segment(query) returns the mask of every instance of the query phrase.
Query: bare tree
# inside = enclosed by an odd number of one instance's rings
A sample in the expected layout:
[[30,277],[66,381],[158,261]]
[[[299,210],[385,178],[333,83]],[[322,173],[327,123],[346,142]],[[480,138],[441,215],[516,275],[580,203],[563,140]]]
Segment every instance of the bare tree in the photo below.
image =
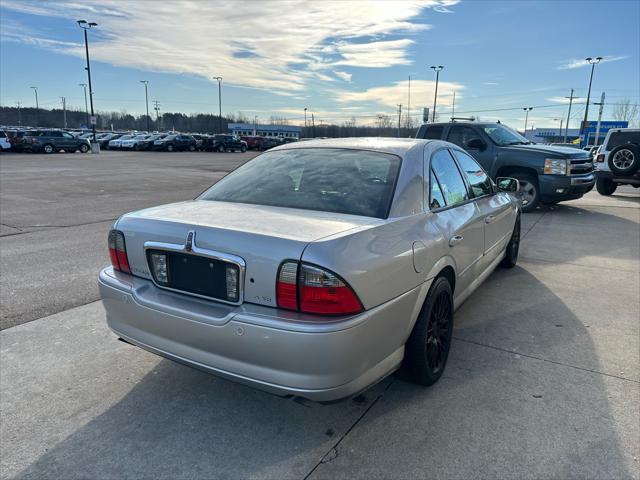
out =
[[632,103],[630,98],[624,98],[617,102],[613,107],[612,115],[614,120],[623,121],[627,121],[630,125],[635,126],[639,123],[639,111],[637,103]]
[[289,120],[283,117],[277,116],[273,116],[273,114],[270,118],[270,123],[273,125],[287,125],[289,124]]
[[383,129],[393,128],[394,123],[393,119],[388,115],[378,115],[378,119],[377,124],[378,128]]

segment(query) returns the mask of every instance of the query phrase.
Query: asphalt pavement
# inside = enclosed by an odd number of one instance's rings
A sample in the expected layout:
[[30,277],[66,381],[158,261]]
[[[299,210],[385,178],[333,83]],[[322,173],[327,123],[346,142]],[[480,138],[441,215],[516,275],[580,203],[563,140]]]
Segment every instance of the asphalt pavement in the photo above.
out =
[[[105,262],[104,237],[112,218],[134,208],[191,197],[244,159],[238,154],[176,154],[171,156],[140,158],[114,153],[97,158],[53,156],[45,159],[64,164],[64,173],[34,156],[19,163],[8,155],[0,160],[2,223],[8,226],[2,241],[2,301],[8,298],[14,326],[0,333],[0,478],[103,478],[231,479],[472,478],[564,479],[569,478],[640,478],[640,192],[626,187],[610,198],[591,192],[582,199],[525,215],[519,265],[511,270],[497,270],[456,313],[454,339],[448,367],[440,381],[430,388],[415,386],[400,371],[358,397],[329,406],[279,398],[190,369],[118,341],[105,325],[103,307],[91,294],[98,268]],[[14,298],[3,290],[15,287]],[[76,261],[74,250],[85,251]]]

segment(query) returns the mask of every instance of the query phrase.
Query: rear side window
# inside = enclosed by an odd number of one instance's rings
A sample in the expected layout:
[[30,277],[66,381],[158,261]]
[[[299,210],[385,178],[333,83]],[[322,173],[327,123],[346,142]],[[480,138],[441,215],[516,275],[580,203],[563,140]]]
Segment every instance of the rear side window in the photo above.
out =
[[607,151],[610,151],[614,148],[629,142],[636,143],[640,143],[640,131],[632,132],[626,132],[612,132],[610,136],[609,140],[607,144]]
[[438,140],[442,138],[444,127],[441,125],[436,125],[432,126],[428,126],[424,135],[424,139],[438,139]]
[[473,139],[480,138],[479,134],[471,127],[463,126],[454,126],[450,129],[447,140],[448,141],[465,149],[468,142]]
[[466,177],[474,197],[480,197],[485,195],[489,195],[493,193],[491,182],[487,175],[480,165],[469,155],[456,150],[452,150],[452,152],[458,160],[460,166]]
[[302,148],[264,153],[230,174],[213,186],[199,198],[203,200],[223,201],[322,211],[382,218],[387,218],[401,162],[400,158],[391,154],[358,150],[326,148]]
[[431,210],[434,210],[445,207],[446,205],[442,191],[442,190],[438,182],[432,168],[430,171],[430,195],[429,206]]
[[447,149],[443,149],[436,152],[431,159],[431,167],[437,179],[447,205],[450,206],[465,202],[469,199],[468,191],[455,161]]

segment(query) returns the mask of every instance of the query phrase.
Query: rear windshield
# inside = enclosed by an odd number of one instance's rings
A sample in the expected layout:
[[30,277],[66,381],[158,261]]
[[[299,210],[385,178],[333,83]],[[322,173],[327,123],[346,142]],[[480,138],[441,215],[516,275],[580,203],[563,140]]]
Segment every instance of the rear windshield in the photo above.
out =
[[640,131],[617,131],[611,133],[609,140],[606,147],[608,152],[614,148],[629,142],[640,143]]
[[387,218],[400,165],[400,158],[391,154],[359,150],[320,148],[306,148],[269,152],[261,155],[225,177],[200,196],[198,199],[253,204],[331,212],[382,218]]

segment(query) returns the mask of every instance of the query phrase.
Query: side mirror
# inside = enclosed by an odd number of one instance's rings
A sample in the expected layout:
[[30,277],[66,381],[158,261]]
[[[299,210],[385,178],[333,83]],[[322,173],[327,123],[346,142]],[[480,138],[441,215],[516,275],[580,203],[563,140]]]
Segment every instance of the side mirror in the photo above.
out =
[[482,139],[478,138],[473,138],[467,142],[465,146],[467,149],[484,151],[483,150],[487,147],[485,143]]
[[497,187],[499,191],[504,192],[515,193],[520,190],[520,185],[518,180],[514,178],[506,177],[498,177],[496,180]]

